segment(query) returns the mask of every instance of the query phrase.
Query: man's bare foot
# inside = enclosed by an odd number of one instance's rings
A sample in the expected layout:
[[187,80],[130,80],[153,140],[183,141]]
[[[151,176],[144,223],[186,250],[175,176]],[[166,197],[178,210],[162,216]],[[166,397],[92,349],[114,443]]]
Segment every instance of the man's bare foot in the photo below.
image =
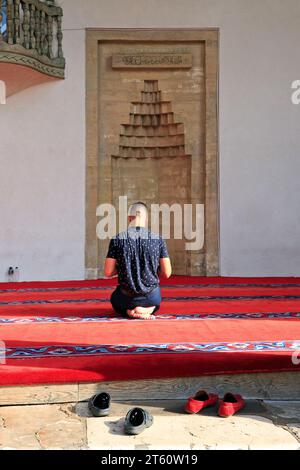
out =
[[138,311],[136,310],[141,308],[143,307],[138,307],[132,310],[127,310],[127,315],[131,318],[137,319],[150,320],[155,319],[155,318],[152,314],[153,311],[155,307],[154,306],[150,314],[150,312],[144,312]]
[[150,314],[150,316],[153,312],[155,308],[154,306],[152,307],[142,307],[138,306],[134,309],[136,313],[143,314]]

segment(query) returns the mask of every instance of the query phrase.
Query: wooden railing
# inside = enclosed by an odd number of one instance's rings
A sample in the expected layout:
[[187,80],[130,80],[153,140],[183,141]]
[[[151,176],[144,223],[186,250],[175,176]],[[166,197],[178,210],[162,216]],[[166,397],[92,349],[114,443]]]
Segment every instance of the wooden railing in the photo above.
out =
[[0,22],[2,25],[0,32],[0,61],[19,63],[34,68],[43,73],[61,78],[64,76],[65,60],[63,54],[62,42],[63,38],[62,27],[62,20],[63,12],[61,8],[55,5],[53,0],[0,0]]

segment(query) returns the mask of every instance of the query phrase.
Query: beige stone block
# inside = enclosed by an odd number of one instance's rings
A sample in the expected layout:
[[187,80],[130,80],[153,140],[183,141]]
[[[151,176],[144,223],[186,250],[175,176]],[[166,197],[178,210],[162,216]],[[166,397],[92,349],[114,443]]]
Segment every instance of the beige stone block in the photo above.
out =
[[73,413],[71,405],[46,405],[42,406],[28,406],[21,409],[18,407],[9,407],[1,408],[0,431],[1,429],[0,449],[7,448],[33,450],[51,449],[56,450],[80,449],[86,447],[86,436],[84,419],[77,416]]
[[116,449],[120,448],[141,449],[166,449],[175,450],[192,448],[197,449],[201,448],[221,450],[236,449],[287,449],[294,450],[298,448],[298,442],[287,430],[273,426],[272,421],[259,416],[236,416],[224,420],[214,415],[188,415],[178,414],[171,416],[154,415],[154,424],[137,436],[128,436],[124,434],[124,416],[117,416],[101,419],[90,418],[87,422],[87,440],[89,449]]
[[78,384],[56,384],[55,386],[51,385],[31,386],[22,386],[0,387],[0,406],[7,405],[14,405],[28,403],[32,404],[53,403],[60,403],[76,401],[78,398]]

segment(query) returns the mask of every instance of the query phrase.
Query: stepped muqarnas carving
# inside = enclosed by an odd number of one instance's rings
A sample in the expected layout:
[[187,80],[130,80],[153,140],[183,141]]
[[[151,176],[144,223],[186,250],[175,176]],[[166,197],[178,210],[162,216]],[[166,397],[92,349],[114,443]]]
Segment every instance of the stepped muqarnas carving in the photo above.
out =
[[[159,89],[157,80],[144,80],[144,89],[141,93],[141,100],[132,102],[129,123],[121,125],[121,129],[118,155],[112,155],[112,201],[115,207],[118,207],[118,197],[126,195],[129,203],[139,200],[143,201],[149,206],[153,203],[159,204],[166,203],[170,205],[176,203],[181,205],[183,210],[183,205],[191,202],[191,155],[187,155],[185,149],[184,123],[175,122],[171,101],[163,100],[162,93]],[[189,272],[190,262],[189,254],[185,251],[185,242],[181,239],[175,240],[172,234],[168,244],[174,268],[178,274],[185,274]],[[173,232],[173,219],[171,225],[171,232]]]

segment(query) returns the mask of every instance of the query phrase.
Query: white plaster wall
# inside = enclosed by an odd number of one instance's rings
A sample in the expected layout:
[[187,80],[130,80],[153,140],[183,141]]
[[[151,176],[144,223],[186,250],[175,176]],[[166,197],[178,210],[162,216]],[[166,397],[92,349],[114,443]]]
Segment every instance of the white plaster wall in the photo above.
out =
[[60,0],[64,10],[64,49],[67,62],[67,77],[65,81],[43,85],[28,90],[8,99],[7,104],[0,107],[0,201],[0,281],[5,279],[5,272],[9,265],[21,266],[21,280],[79,279],[84,277],[85,135],[85,27],[130,27],[220,27],[220,218],[221,275],[300,275],[300,253],[298,241],[300,237],[299,201],[300,143],[300,107],[291,103],[291,82],[300,78],[299,46],[300,42],[300,0],[294,0],[142,0]]

